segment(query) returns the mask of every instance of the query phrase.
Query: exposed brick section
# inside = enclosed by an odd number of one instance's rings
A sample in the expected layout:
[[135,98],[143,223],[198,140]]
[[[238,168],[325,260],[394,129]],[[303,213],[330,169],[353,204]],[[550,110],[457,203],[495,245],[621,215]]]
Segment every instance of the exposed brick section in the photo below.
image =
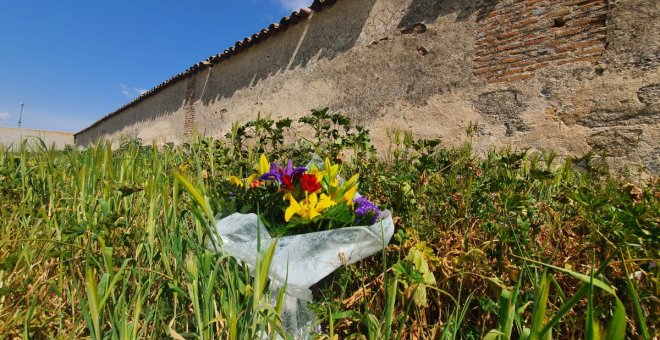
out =
[[194,76],[189,76],[187,80],[186,89],[186,96],[184,104],[185,117],[184,124],[184,135],[186,138],[190,136],[194,130],[196,117],[195,109],[193,105],[195,96],[196,88],[196,80]]
[[[474,59],[474,74],[491,82],[511,81],[530,78],[536,70],[553,65],[559,65],[577,62],[596,62],[605,50],[606,42],[606,22],[608,6],[607,0],[499,0],[492,10],[477,18],[478,26],[476,53]],[[481,6],[494,6],[487,1]]]

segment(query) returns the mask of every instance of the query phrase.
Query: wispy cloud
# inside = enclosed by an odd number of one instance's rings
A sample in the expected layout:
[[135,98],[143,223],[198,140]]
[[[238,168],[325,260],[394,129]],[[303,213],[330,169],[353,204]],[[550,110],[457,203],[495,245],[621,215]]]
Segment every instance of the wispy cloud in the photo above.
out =
[[120,92],[123,95],[128,98],[132,98],[143,94],[148,91],[147,90],[147,89],[136,87],[135,86],[131,88],[124,84],[119,84]]
[[0,112],[0,119],[5,120],[3,119],[7,119],[11,117],[11,114],[4,112]]
[[295,11],[300,9],[304,7],[308,7],[310,5],[311,1],[312,0],[277,0],[277,1],[280,5],[281,6],[287,10],[291,11]]
[[130,92],[127,86],[123,84],[120,84],[119,87],[120,87],[120,91],[124,96],[129,97],[130,97]]

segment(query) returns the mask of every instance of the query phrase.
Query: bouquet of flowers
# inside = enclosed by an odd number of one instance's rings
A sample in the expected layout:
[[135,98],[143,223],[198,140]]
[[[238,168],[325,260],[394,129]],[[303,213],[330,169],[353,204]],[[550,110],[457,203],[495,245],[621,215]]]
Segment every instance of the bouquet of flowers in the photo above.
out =
[[[381,212],[376,205],[357,193],[359,175],[355,175],[344,181],[339,175],[339,165],[330,163],[329,159],[313,161],[309,167],[297,167],[289,160],[286,166],[268,162],[266,156],[262,154],[255,172],[244,178],[231,176],[220,191],[229,196],[221,214],[222,218],[216,220],[216,234],[221,240],[221,250],[254,269],[258,255],[258,249],[266,249],[274,244],[274,250],[269,273],[272,289],[286,288],[282,319],[288,330],[304,333],[314,315],[306,307],[305,302],[312,299],[310,287],[341,266],[354,263],[376,253],[389,243],[394,231],[394,226],[391,215],[388,211]],[[215,249],[211,242],[207,248]]]
[[373,225],[381,215],[377,206],[357,193],[359,175],[354,175],[345,182],[339,175],[339,164],[333,164],[326,158],[321,167],[313,164],[308,167],[294,166],[290,159],[285,167],[275,162],[270,163],[265,155],[261,155],[256,172],[245,178],[230,176],[229,181],[230,203],[222,214],[227,215],[233,212],[258,212],[272,236],[284,236],[351,226],[357,224]]

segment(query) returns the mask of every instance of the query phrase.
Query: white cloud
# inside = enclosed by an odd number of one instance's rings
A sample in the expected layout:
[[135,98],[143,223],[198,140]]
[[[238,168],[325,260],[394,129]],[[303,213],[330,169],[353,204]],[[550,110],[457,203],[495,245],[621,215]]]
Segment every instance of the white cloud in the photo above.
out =
[[130,92],[127,86],[123,84],[120,84],[120,91],[124,96],[129,97],[130,97]]
[[311,0],[277,0],[279,4],[287,10],[294,11],[298,10],[304,7],[308,7],[310,4]]
[[128,98],[133,98],[140,95],[144,94],[147,90],[143,88],[135,87],[129,88],[127,85],[123,84],[119,84],[121,94]]
[[0,119],[7,119],[11,117],[12,116],[8,113],[4,112],[0,112]]

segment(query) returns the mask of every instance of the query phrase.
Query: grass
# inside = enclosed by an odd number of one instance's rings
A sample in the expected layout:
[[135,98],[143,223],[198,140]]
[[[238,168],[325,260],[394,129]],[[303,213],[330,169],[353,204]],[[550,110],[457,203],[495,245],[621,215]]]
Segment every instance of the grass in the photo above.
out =
[[105,142],[86,149],[53,150],[40,143],[32,147],[22,143],[16,151],[0,150],[0,333],[10,338],[100,338],[252,339],[263,335],[288,337],[279,317],[281,299],[267,288],[268,251],[262,259],[253,279],[247,269],[228,257],[206,249],[211,222],[227,194],[216,190],[227,175],[245,172],[262,152],[306,162],[311,152],[343,160],[345,173],[361,173],[361,193],[394,212],[397,228],[393,241],[381,254],[339,270],[313,287],[321,338],[433,338],[437,339],[582,337],[593,338],[651,338],[657,335],[658,316],[659,194],[657,181],[637,185],[591,170],[577,168],[578,161],[557,161],[553,153],[537,154],[503,151],[474,156],[469,144],[453,149],[440,148],[437,141],[414,140],[410,135],[392,134],[393,145],[386,157],[375,157],[365,129],[348,127],[349,121],[317,111],[299,123],[312,125],[313,138],[286,143],[290,124],[261,119],[234,130],[227,140],[198,139],[181,146],[151,147],[130,140],[114,151]]

